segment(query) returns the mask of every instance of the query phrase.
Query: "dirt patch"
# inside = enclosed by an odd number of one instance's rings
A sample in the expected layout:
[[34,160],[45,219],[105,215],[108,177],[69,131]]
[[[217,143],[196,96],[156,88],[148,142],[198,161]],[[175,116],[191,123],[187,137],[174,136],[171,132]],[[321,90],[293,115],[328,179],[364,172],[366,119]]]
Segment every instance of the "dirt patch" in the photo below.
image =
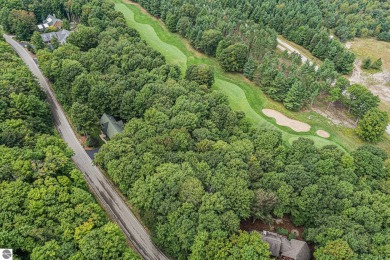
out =
[[317,130],[316,133],[318,136],[325,138],[329,138],[330,136],[331,135],[327,132],[323,130]]
[[290,233],[296,233],[298,236],[295,238],[301,240],[304,231],[304,227],[296,227],[288,216],[285,216],[281,219],[275,219],[271,224],[267,224],[257,219],[254,223],[252,220],[246,220],[241,222],[240,225],[240,229],[243,230],[250,232],[248,231],[253,231],[255,230],[260,232],[266,230],[264,231],[269,231],[274,232],[278,229],[285,229]]
[[321,93],[316,102],[315,105],[311,106],[311,110],[321,115],[331,121],[335,125],[344,127],[349,128],[354,128],[357,126],[356,121],[348,112],[347,108],[339,101],[332,103],[326,102],[327,97],[325,94]]
[[278,125],[290,127],[293,130],[297,132],[306,132],[310,131],[311,126],[309,124],[296,120],[294,120],[275,110],[271,109],[263,109],[262,112],[267,116],[276,119],[276,122]]
[[387,103],[390,103],[390,85],[389,87],[390,79],[390,73],[386,71],[379,72],[373,74],[363,71],[361,67],[361,61],[357,60],[355,63],[353,72],[349,80],[350,80],[353,85],[355,83],[364,85],[368,87],[373,94],[378,96],[381,100]]

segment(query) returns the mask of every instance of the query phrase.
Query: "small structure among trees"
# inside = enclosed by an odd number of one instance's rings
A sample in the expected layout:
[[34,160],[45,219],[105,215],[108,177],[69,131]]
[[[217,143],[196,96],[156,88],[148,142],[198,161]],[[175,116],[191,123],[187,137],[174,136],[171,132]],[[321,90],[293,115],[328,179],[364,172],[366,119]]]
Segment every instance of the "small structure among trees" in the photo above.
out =
[[66,30],[60,30],[62,31],[54,32],[44,33],[40,35],[44,43],[49,43],[55,38],[58,40],[59,44],[63,44],[66,43],[66,40],[70,34],[70,31]]
[[40,31],[44,31],[48,28],[52,26],[58,29],[62,29],[63,24],[62,20],[58,19],[54,14],[52,15],[49,14],[46,19],[42,22],[42,24],[37,25],[38,30]]
[[275,233],[266,231],[262,231],[262,239],[270,245],[269,249],[271,252],[272,256],[279,257],[286,260],[311,260],[311,255],[310,250],[306,242],[304,241],[293,239],[289,240],[285,237]]
[[114,117],[105,113],[104,113],[101,118],[100,123],[104,135],[110,139],[115,135],[122,132],[124,127],[124,125],[122,121],[116,121]]

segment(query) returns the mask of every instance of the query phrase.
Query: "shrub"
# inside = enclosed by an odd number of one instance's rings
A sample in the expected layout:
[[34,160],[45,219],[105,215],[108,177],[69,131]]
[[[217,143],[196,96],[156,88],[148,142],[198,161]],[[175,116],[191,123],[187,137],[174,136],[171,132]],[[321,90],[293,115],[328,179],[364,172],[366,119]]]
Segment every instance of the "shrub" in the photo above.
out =
[[281,235],[288,236],[289,234],[288,230],[284,228],[276,228],[276,233],[280,234]]

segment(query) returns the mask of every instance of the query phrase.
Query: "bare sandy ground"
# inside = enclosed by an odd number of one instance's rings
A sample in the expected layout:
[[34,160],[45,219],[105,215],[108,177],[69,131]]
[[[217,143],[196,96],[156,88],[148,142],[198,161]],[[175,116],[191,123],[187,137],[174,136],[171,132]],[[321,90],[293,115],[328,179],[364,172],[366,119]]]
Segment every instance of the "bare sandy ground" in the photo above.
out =
[[330,136],[331,135],[327,132],[323,130],[317,130],[316,133],[318,136],[325,138],[329,138]]
[[289,118],[283,114],[275,110],[271,109],[263,109],[262,111],[266,116],[270,117],[275,118],[278,125],[290,127],[293,130],[297,132],[306,132],[310,131],[311,126],[309,124]]
[[351,83],[356,83],[364,85],[368,87],[374,95],[376,95],[385,102],[390,103],[390,72],[384,71],[372,74],[364,72],[361,68],[361,60],[356,60],[353,72],[350,78]]
[[[365,85],[373,94],[378,96],[383,103],[386,108],[387,112],[389,112],[390,102],[390,72],[384,71],[372,74],[365,72],[361,69],[361,60],[356,60],[353,72],[350,78],[351,83],[355,83]],[[389,124],[386,131],[390,135],[390,124]]]

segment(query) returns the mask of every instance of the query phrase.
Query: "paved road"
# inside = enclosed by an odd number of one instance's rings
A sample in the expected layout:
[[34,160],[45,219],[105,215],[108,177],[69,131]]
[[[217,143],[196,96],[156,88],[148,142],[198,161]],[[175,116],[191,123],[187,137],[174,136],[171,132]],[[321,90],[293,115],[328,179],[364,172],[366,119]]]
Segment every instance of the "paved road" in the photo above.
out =
[[152,242],[148,233],[142,225],[133,214],[121,197],[115,190],[112,185],[97,167],[93,165],[92,161],[80,144],[75,135],[61,107],[43,75],[37,65],[27,51],[9,36],[3,35],[6,40],[16,51],[37,78],[41,86],[47,95],[47,99],[50,104],[55,126],[63,139],[74,152],[73,161],[84,174],[87,182],[97,198],[111,217],[117,222],[128,239],[135,247],[141,256],[145,259],[156,259],[160,260],[168,259]]

